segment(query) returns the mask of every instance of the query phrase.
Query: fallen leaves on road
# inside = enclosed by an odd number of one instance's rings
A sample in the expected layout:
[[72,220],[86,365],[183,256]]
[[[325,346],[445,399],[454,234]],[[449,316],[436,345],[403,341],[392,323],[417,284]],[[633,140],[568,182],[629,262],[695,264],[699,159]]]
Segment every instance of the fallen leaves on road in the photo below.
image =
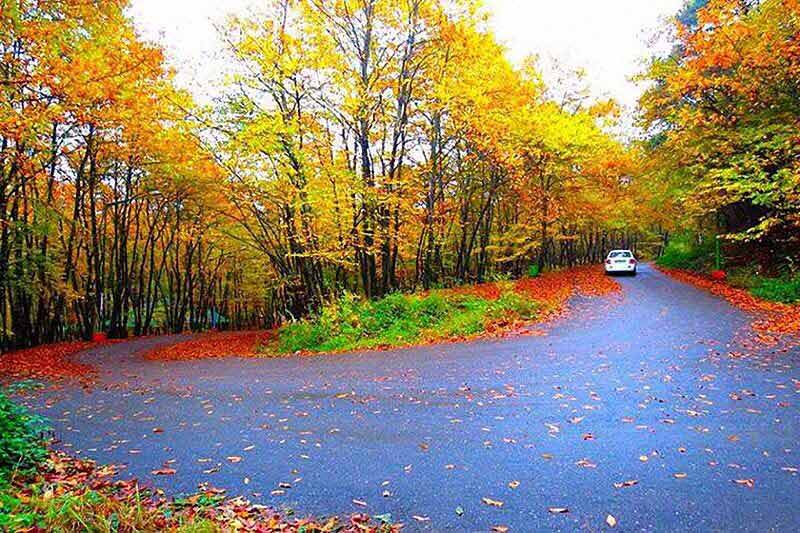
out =
[[[603,268],[597,265],[591,265],[544,273],[534,278],[525,277],[514,282],[514,291],[542,304],[542,310],[534,322],[538,323],[547,321],[564,313],[568,299],[575,294],[597,297],[619,292],[621,288],[617,281],[605,275]],[[504,293],[496,283],[484,283],[453,288],[447,291],[453,294],[468,294],[489,300],[497,300]],[[496,323],[487,328],[488,336],[496,336],[519,330],[525,323],[511,322]],[[542,331],[532,331],[537,335],[544,335]]]
[[232,356],[243,357],[254,357],[258,355],[259,347],[268,342],[275,333],[271,331],[257,330],[255,331],[211,332],[198,334],[187,340],[164,346],[158,347],[146,353],[145,358],[150,360],[171,361],[190,360],[206,358],[216,358]]
[[11,352],[0,355],[0,376],[8,376],[15,380],[30,379],[53,379],[76,378],[86,382],[91,382],[95,375],[95,370],[90,366],[72,361],[71,357],[83,351],[107,345],[117,341],[103,341],[99,342],[87,341],[75,341],[50,344]]
[[[335,531],[342,533],[395,533],[401,530],[402,524],[392,525],[389,519],[376,522],[366,514],[358,513],[343,519],[332,517],[322,522],[307,518],[290,518],[263,505],[256,505],[243,498],[225,497],[225,491],[202,484],[198,493],[176,499],[164,498],[163,492],[140,485],[135,479],[123,480],[115,479],[116,469],[110,466],[99,467],[92,461],[76,459],[60,452],[53,452],[38,473],[13,478],[9,489],[18,503],[10,514],[4,514],[5,524],[10,524],[11,530],[36,531],[58,530],[81,531],[85,529],[84,517],[77,513],[41,513],[54,498],[63,498],[67,501],[79,503],[81,512],[111,523],[123,517],[135,517],[136,527],[143,531],[176,531],[181,527],[201,525],[203,530],[263,533],[287,533]],[[36,519],[38,526],[32,530],[23,522],[13,522],[18,516],[20,520]],[[152,472],[157,475],[172,475],[175,471],[168,467]]]
[[752,325],[754,330],[758,333],[755,337],[756,341],[770,345],[775,343],[778,336],[785,335],[800,336],[800,305],[795,305],[771,302],[758,298],[751,294],[747,290],[734,287],[725,282],[698,273],[682,270],[659,267],[661,271],[678,280],[708,291],[724,298],[730,303],[746,311],[758,315]]
[[487,497],[483,497],[481,500],[484,504],[500,508],[504,505],[504,501],[495,500]]

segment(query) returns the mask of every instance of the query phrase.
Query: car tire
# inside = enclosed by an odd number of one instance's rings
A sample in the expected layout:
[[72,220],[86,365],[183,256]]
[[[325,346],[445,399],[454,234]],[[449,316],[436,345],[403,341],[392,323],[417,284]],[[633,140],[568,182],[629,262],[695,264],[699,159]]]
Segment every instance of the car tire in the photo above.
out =
[[637,271],[638,270],[634,269],[631,274],[631,275],[635,277],[637,275]]

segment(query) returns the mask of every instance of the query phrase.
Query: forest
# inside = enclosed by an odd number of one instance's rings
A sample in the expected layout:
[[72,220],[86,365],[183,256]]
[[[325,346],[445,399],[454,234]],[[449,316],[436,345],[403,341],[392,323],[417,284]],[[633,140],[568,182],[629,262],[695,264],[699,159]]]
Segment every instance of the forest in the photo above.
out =
[[667,55],[650,57],[639,77],[648,87],[639,104],[639,137],[624,140],[616,133],[622,110],[614,101],[594,98],[580,71],[564,73],[561,84],[548,84],[536,56],[513,64],[488,24],[484,7],[476,0],[270,0],[259,13],[231,19],[220,29],[230,70],[222,96],[203,106],[176,83],[164,49],[139,37],[123,0],[0,0],[0,345],[4,350],[105,333],[114,338],[190,330],[267,328],[307,317],[346,293],[373,300],[395,293],[533,276],[545,270],[600,262],[611,247],[630,247],[653,259],[663,254],[676,264],[728,261],[754,265],[774,276],[795,276],[800,215],[800,0],[716,0],[690,2],[670,26],[676,42]]

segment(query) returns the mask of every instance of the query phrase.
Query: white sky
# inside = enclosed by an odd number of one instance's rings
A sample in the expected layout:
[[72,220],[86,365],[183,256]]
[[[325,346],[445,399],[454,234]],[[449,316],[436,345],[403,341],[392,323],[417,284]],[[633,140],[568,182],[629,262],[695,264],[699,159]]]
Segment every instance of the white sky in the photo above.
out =
[[[684,0],[484,0],[493,15],[493,24],[499,38],[508,48],[512,59],[518,60],[531,53],[539,54],[543,59],[555,58],[566,67],[583,67],[594,94],[613,97],[628,107],[632,107],[641,91],[628,78],[640,70],[640,61],[648,55],[648,40],[664,18],[675,15]],[[228,13],[241,13],[258,4],[258,0],[133,0],[131,12],[141,33],[145,38],[158,41],[167,48],[171,63],[179,69],[178,81],[189,88],[202,100],[215,93],[214,85],[220,78],[225,66],[213,58],[220,45],[214,25],[222,22]]]

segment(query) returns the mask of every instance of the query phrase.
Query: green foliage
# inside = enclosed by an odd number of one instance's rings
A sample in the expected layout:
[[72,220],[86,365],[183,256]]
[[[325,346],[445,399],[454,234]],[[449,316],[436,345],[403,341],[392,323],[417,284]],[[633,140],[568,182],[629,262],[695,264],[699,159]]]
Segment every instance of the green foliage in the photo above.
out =
[[[155,509],[142,493],[135,493],[126,498],[116,498],[113,494],[102,491],[88,490],[84,492],[68,491],[55,497],[49,484],[35,484],[31,489],[31,496],[22,500],[17,498],[11,489],[0,491],[0,531],[15,531],[29,528],[46,531],[77,532],[81,531],[111,532],[123,530],[128,531],[159,531],[165,516],[170,510]],[[222,531],[222,528],[210,521],[190,518],[192,519],[178,519],[178,533],[208,533]]]
[[540,274],[540,269],[538,265],[539,264],[533,264],[529,267],[528,272],[528,276],[532,278],[538,277]]
[[713,238],[706,238],[701,242],[693,235],[689,233],[675,235],[672,237],[662,255],[657,261],[658,265],[670,268],[674,268],[698,271],[704,271],[711,267],[714,263],[715,243]]
[[36,466],[47,457],[47,453],[45,443],[41,436],[46,427],[45,422],[8,398],[4,393],[0,391],[0,475],[19,470],[27,470]]
[[762,278],[758,284],[750,290],[755,296],[772,301],[786,303],[795,303],[800,302],[800,276],[788,277],[776,278]]
[[285,325],[279,330],[278,351],[285,353],[301,351],[324,352],[399,346],[432,340],[473,336],[483,332],[494,323],[531,319],[536,316],[539,304],[508,289],[495,301],[470,294],[462,294],[445,291],[434,291],[424,295],[395,293],[376,301],[361,301],[348,293],[325,307],[317,317]]
[[800,302],[800,273],[786,273],[777,277],[765,277],[758,274],[751,268],[741,268],[729,273],[728,282],[732,285],[749,290],[754,296],[769,301],[792,304]]

